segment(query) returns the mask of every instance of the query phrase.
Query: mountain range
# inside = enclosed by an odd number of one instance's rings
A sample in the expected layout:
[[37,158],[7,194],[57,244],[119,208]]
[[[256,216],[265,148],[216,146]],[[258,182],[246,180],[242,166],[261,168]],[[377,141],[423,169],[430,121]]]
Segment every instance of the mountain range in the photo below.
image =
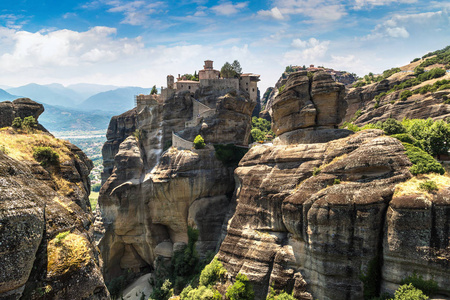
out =
[[43,104],[46,109],[39,120],[49,131],[84,130],[106,130],[110,119],[114,115],[119,114],[134,107],[134,96],[140,94],[150,94],[150,88],[134,87],[122,87],[110,85],[85,84],[83,83],[66,86],[56,83],[45,85],[41,85],[33,83],[18,87],[5,87],[5,89],[0,89],[0,101],[11,101],[18,98],[26,97]]

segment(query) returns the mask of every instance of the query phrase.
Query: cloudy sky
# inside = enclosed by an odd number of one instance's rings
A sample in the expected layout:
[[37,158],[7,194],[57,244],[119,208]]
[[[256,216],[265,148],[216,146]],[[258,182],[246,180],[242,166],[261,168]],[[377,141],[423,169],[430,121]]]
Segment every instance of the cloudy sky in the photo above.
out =
[[245,72],[261,74],[261,89],[274,85],[286,65],[320,65],[353,72],[361,76],[370,72],[378,73],[391,67],[404,65],[414,58],[446,46],[450,44],[450,3],[446,1],[394,0],[295,0],[237,1],[181,0],[176,1],[126,0],[16,0],[0,2],[0,86],[18,86],[33,82],[41,84],[58,82],[63,84],[86,83],[144,86],[165,85],[166,74],[191,73],[202,68],[204,59],[214,60],[217,70],[227,61],[239,60]]

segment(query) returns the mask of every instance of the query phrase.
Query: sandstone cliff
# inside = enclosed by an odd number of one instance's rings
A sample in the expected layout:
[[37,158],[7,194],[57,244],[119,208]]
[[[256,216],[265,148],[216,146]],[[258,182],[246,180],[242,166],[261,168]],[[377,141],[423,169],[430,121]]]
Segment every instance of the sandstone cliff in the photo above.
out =
[[[48,133],[36,130],[26,132],[3,128],[0,135],[0,242],[2,250],[0,254],[0,299],[109,299],[109,294],[104,283],[100,268],[101,260],[93,238],[92,215],[88,197],[90,190],[89,173],[93,166],[92,163],[80,149],[70,143],[56,139]],[[30,100],[17,100],[13,102],[14,115],[24,117],[30,115],[37,117],[42,111],[42,106]],[[58,163],[53,162],[40,164],[33,157],[33,150],[37,147],[49,147],[59,155]],[[2,103],[0,107],[9,107],[10,103]],[[26,103],[23,111],[20,106]]]
[[[223,223],[229,211],[234,185],[233,168],[225,165],[216,158],[213,146],[199,150],[170,148],[173,132],[185,140],[193,141],[196,135],[201,134],[207,143],[223,143],[246,144],[250,133],[251,116],[255,103],[250,101],[247,93],[230,89],[215,90],[207,87],[202,87],[193,94],[187,91],[177,93],[160,103],[138,105],[135,112],[129,112],[111,121],[108,132],[114,133],[109,136],[104,148],[104,160],[112,172],[100,191],[99,204],[101,216],[96,225],[103,234],[99,244],[105,264],[104,273],[108,280],[130,271],[137,272],[154,267],[154,261],[159,257],[167,259],[173,255],[173,251],[188,240],[187,233],[188,225],[199,230],[198,252],[203,255],[209,250],[215,250],[221,237]],[[210,108],[207,114],[199,118],[193,115],[195,100],[205,107]],[[119,121],[127,125],[130,130],[121,128]],[[136,134],[127,137],[133,130]],[[123,121],[126,117],[130,121]]]
[[366,130],[353,135],[334,128],[343,116],[340,108],[345,105],[340,85],[330,82],[325,74],[318,74],[310,81],[304,72],[291,74],[287,80],[285,90],[275,99],[273,107],[273,130],[279,134],[273,146],[254,146],[241,161],[236,171],[236,211],[228,224],[227,233],[217,256],[233,278],[239,273],[246,274],[254,284],[256,299],[264,299],[269,288],[293,290],[296,299],[363,299],[363,286],[361,277],[375,260],[379,273],[369,274],[382,290],[392,292],[403,278],[415,271],[438,282],[442,294],[450,295],[450,271],[448,263],[449,247],[450,202],[448,185],[442,185],[438,193],[431,195],[408,191],[399,194],[396,189],[412,177],[409,168],[411,164],[400,141],[384,135],[381,130]]
[[[348,107],[345,117],[343,118],[343,122],[352,122],[358,126],[362,126],[368,123],[375,123],[379,121],[384,121],[389,118],[400,120],[404,118],[413,119],[424,119],[431,118],[435,120],[444,119],[450,116],[450,106],[446,100],[450,98],[450,89],[448,86],[438,90],[418,93],[408,97],[405,101],[401,99],[402,92],[409,90],[413,92],[427,85],[432,85],[441,80],[450,80],[450,74],[437,78],[425,81],[415,86],[388,93],[394,86],[415,78],[414,74],[412,70],[417,67],[420,61],[401,68],[401,72],[392,75],[384,80],[361,87],[349,89],[345,97]],[[431,66],[430,69],[436,66]]]

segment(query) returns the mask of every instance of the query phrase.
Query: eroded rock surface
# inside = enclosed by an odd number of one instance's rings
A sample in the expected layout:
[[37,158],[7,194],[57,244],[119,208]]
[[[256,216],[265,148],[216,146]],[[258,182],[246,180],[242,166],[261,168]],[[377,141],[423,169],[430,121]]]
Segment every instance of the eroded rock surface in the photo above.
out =
[[[160,103],[138,106],[136,110],[136,136],[130,136],[122,141],[116,152],[110,151],[109,160],[113,159],[111,176],[107,179],[100,192],[99,204],[104,235],[99,243],[105,263],[105,275],[108,280],[130,270],[137,272],[153,267],[157,257],[170,258],[176,248],[188,241],[187,228],[191,226],[199,230],[199,240],[196,245],[200,255],[217,248],[222,236],[223,225],[229,211],[234,187],[233,167],[226,166],[216,158],[214,149],[211,145],[202,150],[169,148],[172,138],[172,131],[188,141],[193,141],[196,135],[201,134],[207,143],[223,143],[246,144],[250,133],[251,116],[255,103],[250,101],[247,93],[230,89],[215,90],[207,87],[198,89],[194,95],[188,91],[180,92]],[[198,101],[203,105],[209,107],[210,111],[196,123],[197,116],[193,116],[193,101]],[[186,122],[191,122],[190,126],[186,127]],[[118,131],[113,128],[108,131]]]
[[32,116],[37,120],[40,115],[44,112],[44,107],[43,105],[31,100],[28,98],[20,98],[11,102],[9,101],[5,101],[0,103],[0,128],[3,127],[11,126],[13,120],[17,117],[24,119],[25,117]]
[[307,75],[306,71],[291,73],[287,79],[284,90],[275,98],[272,108],[272,129],[277,136],[274,143],[292,144],[326,142],[336,138],[348,136],[349,132],[334,130],[340,122],[345,113],[346,107],[346,103],[344,100],[345,89],[344,85],[335,82],[329,74],[322,72],[318,72],[310,79]]
[[[101,259],[93,237],[93,217],[89,202],[90,182],[88,176],[94,165],[79,148],[67,142],[60,141],[58,144],[60,156],[60,162],[57,166],[53,165],[42,166],[34,160],[17,160],[0,151],[0,266],[0,299],[109,299],[109,294],[104,283],[100,268]],[[32,135],[37,139],[42,139],[40,143],[54,140],[53,136],[45,132],[36,132]],[[3,130],[2,135],[9,135],[10,139],[20,138],[22,134],[11,129]],[[27,106],[38,108],[35,112],[37,117],[42,106],[27,99]],[[6,152],[16,155],[24,149],[12,149],[8,147]],[[20,117],[27,117],[26,113]]]

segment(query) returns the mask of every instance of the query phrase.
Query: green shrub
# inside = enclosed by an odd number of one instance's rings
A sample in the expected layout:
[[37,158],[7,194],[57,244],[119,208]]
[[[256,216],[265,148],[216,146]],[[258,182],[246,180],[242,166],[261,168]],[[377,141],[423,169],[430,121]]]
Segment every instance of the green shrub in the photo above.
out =
[[283,92],[284,88],[285,90],[285,85],[284,85],[279,88],[278,89],[279,93]]
[[362,87],[366,85],[366,82],[362,80],[360,80],[355,83],[353,85],[354,88]]
[[227,144],[225,145],[221,144],[217,144],[215,145],[214,146],[215,152],[215,156],[218,160],[222,161],[223,164],[228,167],[235,167],[237,166],[239,162],[248,151],[248,148],[238,147],[232,144]]
[[359,278],[363,284],[363,293],[364,299],[371,299],[376,297],[379,295],[380,289],[381,267],[378,256],[376,256],[368,262],[367,269],[367,273],[361,272]]
[[33,156],[36,161],[40,163],[43,167],[50,165],[59,165],[59,155],[52,148],[48,147],[35,147],[33,151]]
[[191,286],[187,286],[181,293],[180,296],[180,300],[221,300],[222,296],[218,291],[206,286],[201,286],[195,289],[194,290]]
[[214,258],[210,264],[209,264],[202,270],[199,281],[199,284],[203,286],[208,286],[213,285],[221,278],[226,274],[226,270],[223,266],[221,262]]
[[236,279],[235,283],[228,288],[226,292],[226,296],[231,300],[253,300],[254,298],[254,293],[252,284],[249,282],[247,276],[239,273],[236,278]]
[[[433,294],[438,290],[438,286],[437,282],[431,279],[429,280],[424,280],[422,276],[417,274],[415,271],[413,274],[403,279],[400,284],[404,285],[405,284],[411,284],[416,288],[420,290],[424,293],[429,296]],[[433,181],[434,185],[437,185],[434,183]]]
[[281,291],[273,289],[273,287],[270,287],[270,290],[266,298],[266,300],[295,300],[295,298],[291,295],[284,291]]
[[336,178],[335,178],[333,183],[334,185],[342,183],[341,182],[341,180]]
[[142,139],[142,131],[138,129],[136,129],[132,134],[138,141]]
[[161,288],[155,289],[153,289],[152,293],[149,299],[160,300],[167,300],[171,297],[173,296],[173,291],[172,284],[169,279],[166,279],[163,284]]
[[66,236],[70,234],[70,231],[66,231],[64,232],[58,233],[56,237],[55,238],[55,244],[59,244],[64,240]]
[[416,288],[410,283],[411,284],[405,284],[399,287],[395,293],[393,300],[425,300],[429,299],[422,291]]
[[117,277],[106,283],[107,288],[110,293],[112,299],[114,299],[120,296],[121,291],[122,291],[132,282],[134,278],[134,274],[132,272],[128,272],[127,274]]
[[265,139],[265,134],[258,128],[254,128],[252,129],[251,130],[251,136],[253,141],[256,142],[264,141]]
[[421,182],[419,185],[419,189],[429,192],[436,191],[439,189],[437,185],[434,181],[424,181],[426,182]]
[[440,163],[437,162],[431,155],[419,148],[407,143],[403,143],[406,150],[405,154],[408,156],[413,165],[410,169],[410,171],[413,175],[429,173],[437,173],[443,175],[445,172],[445,170]]
[[202,136],[201,135],[197,135],[194,140],[194,145],[195,149],[201,149],[205,148],[206,145],[204,140]]
[[17,128],[22,128],[23,122],[23,121],[20,117],[16,117],[13,121],[12,123],[12,127]]
[[318,175],[321,171],[321,169],[316,167],[313,169],[313,171],[312,175],[314,176]]
[[413,95],[413,93],[409,90],[406,90],[402,91],[400,95],[400,99],[403,101],[407,100],[409,97]]
[[412,134],[406,133],[402,133],[398,134],[394,134],[390,136],[393,137],[401,141],[415,146],[420,148],[421,147],[420,142],[411,135]]
[[342,128],[350,130],[354,132],[360,131],[361,129],[356,125],[352,123],[346,122],[344,122],[342,126]]
[[389,135],[396,134],[404,133],[406,130],[404,126],[398,121],[394,119],[390,118],[389,118],[381,124],[381,128],[385,133]]
[[29,117],[25,117],[22,124],[23,127],[29,129],[35,128],[37,125],[37,123],[34,117],[32,116],[27,116]]

